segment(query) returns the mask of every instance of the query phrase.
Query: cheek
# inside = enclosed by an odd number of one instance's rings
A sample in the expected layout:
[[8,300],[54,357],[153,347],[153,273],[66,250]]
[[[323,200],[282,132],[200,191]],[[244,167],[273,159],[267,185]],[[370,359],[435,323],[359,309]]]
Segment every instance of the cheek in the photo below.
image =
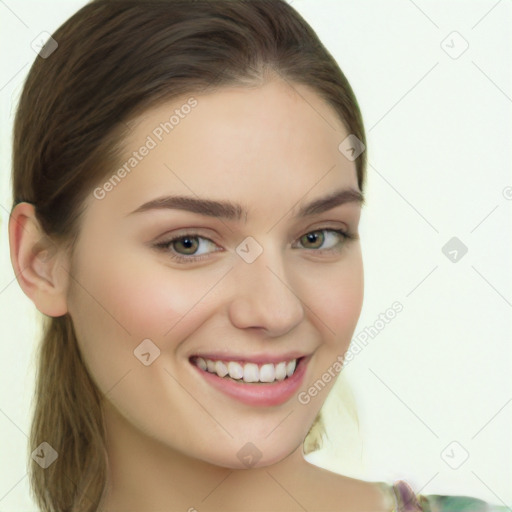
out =
[[135,257],[112,258],[110,264],[105,261],[89,260],[87,266],[82,267],[76,283],[72,283],[69,306],[82,354],[86,363],[100,388],[105,392],[130,369],[137,369],[141,364],[134,354],[134,350],[146,339],[150,339],[161,351],[162,360],[174,353],[180,344],[203,320],[207,303],[201,300],[218,279],[216,275],[205,276],[198,272],[186,272],[168,268],[158,263],[139,264]]
[[362,308],[364,293],[364,276],[362,260],[360,252],[356,250],[347,260],[334,265],[330,268],[325,267],[321,268],[314,275],[310,273],[306,284],[305,303],[311,310],[311,315],[305,306],[306,313],[317,328],[323,334],[322,345],[338,350],[348,347],[359,318]]

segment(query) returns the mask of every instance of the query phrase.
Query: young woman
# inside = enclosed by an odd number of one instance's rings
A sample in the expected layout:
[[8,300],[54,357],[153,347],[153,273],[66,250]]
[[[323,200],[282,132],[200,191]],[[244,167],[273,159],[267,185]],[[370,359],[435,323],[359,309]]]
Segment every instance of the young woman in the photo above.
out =
[[[363,304],[363,270],[358,228],[365,187],[365,131],[356,98],[335,61],[300,15],[284,1],[97,0],[84,7],[54,33],[31,68],[14,122],[13,205],[9,228],[12,261],[19,283],[46,320],[38,361],[37,397],[30,440],[32,490],[42,511],[78,511],[414,511],[506,510],[469,497],[416,496],[405,482],[371,482],[345,477],[307,463],[303,441],[321,425],[319,412],[340,371]],[[319,379],[326,384],[315,401],[306,399]]]

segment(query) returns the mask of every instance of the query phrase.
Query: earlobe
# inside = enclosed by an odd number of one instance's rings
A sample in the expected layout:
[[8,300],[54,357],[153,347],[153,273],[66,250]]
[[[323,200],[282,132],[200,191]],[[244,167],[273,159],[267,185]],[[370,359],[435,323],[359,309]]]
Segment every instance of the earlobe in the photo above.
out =
[[57,317],[67,313],[67,288],[69,280],[66,270],[62,267],[64,255],[52,239],[45,234],[37,218],[34,206],[26,201],[16,205],[12,210],[9,221],[9,238],[11,262],[18,282],[24,292],[32,301],[40,312],[48,316]]

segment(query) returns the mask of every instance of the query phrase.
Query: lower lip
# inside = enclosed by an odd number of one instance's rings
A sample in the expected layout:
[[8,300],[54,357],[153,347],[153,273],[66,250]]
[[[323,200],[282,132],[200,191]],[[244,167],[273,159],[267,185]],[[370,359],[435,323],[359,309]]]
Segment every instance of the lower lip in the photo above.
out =
[[295,393],[303,382],[307,365],[312,355],[301,358],[292,376],[282,381],[274,381],[274,383],[263,383],[255,384],[240,382],[236,382],[230,379],[222,378],[215,374],[203,370],[192,363],[190,363],[200,374],[204,379],[217,389],[227,395],[249,405],[258,406],[273,406],[282,404],[289,400]]

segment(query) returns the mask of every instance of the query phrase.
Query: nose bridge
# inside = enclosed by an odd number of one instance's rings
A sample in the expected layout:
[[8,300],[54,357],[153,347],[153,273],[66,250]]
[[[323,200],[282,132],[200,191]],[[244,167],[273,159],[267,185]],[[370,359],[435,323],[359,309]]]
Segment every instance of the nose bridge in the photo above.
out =
[[235,289],[230,308],[230,314],[233,324],[240,328],[253,327],[262,328],[276,336],[281,335],[292,329],[302,320],[304,313],[303,305],[287,275],[283,252],[277,248],[272,248],[268,238],[267,243],[257,242],[251,236],[237,247],[238,258],[233,276],[235,280]]

